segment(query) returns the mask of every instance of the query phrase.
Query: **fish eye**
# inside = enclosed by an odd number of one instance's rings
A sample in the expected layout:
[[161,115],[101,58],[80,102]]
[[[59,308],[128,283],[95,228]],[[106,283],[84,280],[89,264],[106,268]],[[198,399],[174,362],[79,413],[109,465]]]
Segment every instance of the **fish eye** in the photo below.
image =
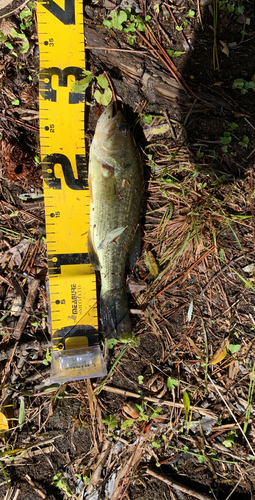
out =
[[126,132],[127,130],[127,126],[124,124],[122,124],[119,128],[120,131],[122,132]]

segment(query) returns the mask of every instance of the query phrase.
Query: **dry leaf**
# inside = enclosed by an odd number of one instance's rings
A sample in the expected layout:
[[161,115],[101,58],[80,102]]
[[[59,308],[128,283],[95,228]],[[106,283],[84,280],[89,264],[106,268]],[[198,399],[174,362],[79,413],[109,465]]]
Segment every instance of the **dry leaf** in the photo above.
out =
[[225,339],[222,343],[218,350],[215,353],[209,362],[209,364],[214,365],[218,363],[223,360],[226,356],[228,351],[229,340],[227,340]]
[[239,371],[239,363],[240,362],[236,361],[232,363],[231,363],[229,367],[229,379],[234,380]]
[[202,359],[203,358],[203,354],[198,348],[195,343],[192,339],[188,337],[187,339],[192,348],[196,351],[195,352],[200,359]]
[[247,273],[250,273],[255,272],[255,263],[251,263],[253,264],[250,264],[242,268],[243,271]]
[[145,257],[144,255],[146,265],[149,270],[150,273],[155,279],[158,275],[158,267],[155,259],[151,251],[145,251]]
[[220,42],[222,45],[223,46],[222,51],[228,58],[229,55],[229,50],[228,46],[226,42],[220,40]]
[[128,276],[126,282],[126,286],[127,292],[132,293],[137,293],[146,289],[147,288],[147,284],[142,283],[132,276]]

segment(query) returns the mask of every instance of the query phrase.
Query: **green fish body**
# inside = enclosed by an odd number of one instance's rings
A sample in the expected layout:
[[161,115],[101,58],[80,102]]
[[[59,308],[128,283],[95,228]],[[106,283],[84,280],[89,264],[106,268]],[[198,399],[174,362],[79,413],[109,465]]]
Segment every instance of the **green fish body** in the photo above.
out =
[[143,175],[141,162],[139,153],[131,133],[120,110],[113,118],[113,106],[109,105],[105,110],[98,121],[90,150],[89,169],[90,211],[90,224],[88,242],[88,249],[90,261],[95,270],[100,271],[101,279],[100,312],[103,330],[105,337],[118,337],[124,332],[131,332],[131,327],[127,297],[125,289],[125,270],[127,261],[132,258],[132,253],[138,245],[139,235],[139,224],[142,193]]

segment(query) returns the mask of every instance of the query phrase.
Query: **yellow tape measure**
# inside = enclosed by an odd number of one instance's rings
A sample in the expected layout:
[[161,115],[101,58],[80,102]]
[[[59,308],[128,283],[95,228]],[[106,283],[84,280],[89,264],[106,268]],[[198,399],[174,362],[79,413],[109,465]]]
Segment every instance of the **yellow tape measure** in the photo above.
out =
[[[87,237],[89,225],[89,200],[88,177],[85,153],[85,132],[84,127],[85,93],[72,93],[72,85],[77,79],[82,77],[85,66],[85,53],[83,23],[83,2],[79,0],[62,0],[57,3],[52,0],[45,0],[37,2],[37,11],[40,57],[39,101],[40,107],[40,131],[41,151],[44,185],[47,245],[49,272],[49,290],[51,309],[51,322],[53,345],[52,380],[67,380],[99,375],[105,373],[98,344],[98,326],[95,273],[88,260],[87,247]],[[95,351],[101,360],[94,356]]]

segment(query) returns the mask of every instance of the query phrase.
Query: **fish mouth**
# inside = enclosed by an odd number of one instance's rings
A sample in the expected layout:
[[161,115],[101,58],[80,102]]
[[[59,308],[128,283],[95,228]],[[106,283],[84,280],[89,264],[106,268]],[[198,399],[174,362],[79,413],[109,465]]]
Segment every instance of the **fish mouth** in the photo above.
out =
[[98,122],[97,127],[100,131],[100,133],[103,132],[107,134],[111,133],[114,129],[115,129],[116,125],[120,125],[124,122],[123,117],[121,111],[117,111],[117,112],[114,116],[114,108],[113,104],[109,104],[102,114]]

